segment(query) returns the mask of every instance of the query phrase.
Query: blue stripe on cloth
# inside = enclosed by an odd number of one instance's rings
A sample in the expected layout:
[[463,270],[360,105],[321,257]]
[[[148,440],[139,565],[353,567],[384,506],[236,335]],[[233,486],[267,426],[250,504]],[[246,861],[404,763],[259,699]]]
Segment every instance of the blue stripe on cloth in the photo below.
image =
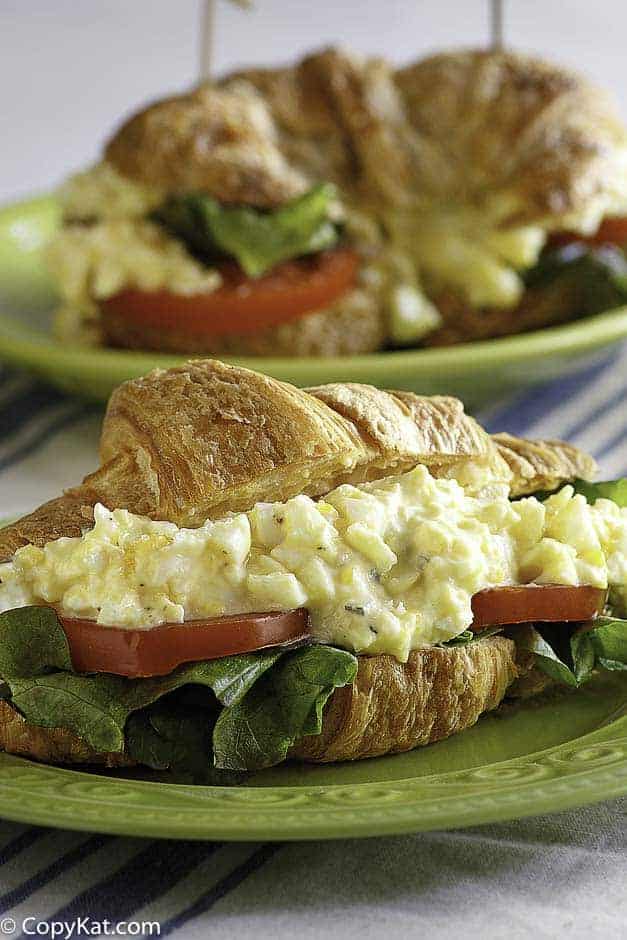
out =
[[89,838],[78,846],[60,856],[53,862],[41,871],[29,878],[16,888],[0,896],[0,913],[4,913],[19,904],[67,870],[74,867],[104,846],[113,841],[113,837],[107,836],[95,836]]
[[108,919],[126,920],[140,908],[162,896],[201,863],[221,848],[222,843],[209,843],[185,841],[155,843],[151,842],[127,863],[108,878],[92,886],[50,916],[49,921],[67,922],[81,916],[87,916],[96,921]]
[[627,440],[627,427],[623,426],[620,430],[613,435],[602,447],[596,450],[596,455],[597,459],[601,459],[611,452],[615,448],[622,443]]
[[220,900],[236,888],[247,878],[262,867],[282,848],[281,844],[275,843],[266,843],[261,846],[243,863],[234,869],[210,889],[202,895],[191,905],[173,917],[161,924],[160,937],[164,937],[172,934],[194,918],[209,911]]
[[46,830],[38,827],[33,827],[27,829],[4,846],[0,854],[0,867],[10,861],[23,851],[27,849],[45,834]]
[[34,453],[49,440],[60,431],[70,426],[84,417],[97,412],[97,406],[82,403],[77,405],[68,413],[62,414],[52,421],[33,438],[24,442],[0,460],[0,473]]
[[610,367],[617,356],[616,352],[613,355],[582,370],[555,381],[537,386],[531,391],[517,396],[502,407],[490,412],[484,419],[484,427],[491,433],[504,430],[513,435],[522,436],[529,427],[564,402],[564,400],[581,392]]
[[565,440],[570,440],[585,431],[592,422],[598,420],[610,409],[615,408],[627,399],[627,376],[626,379],[626,385],[612,396],[600,404],[583,418],[578,419],[577,421],[569,426],[565,426],[561,433]]
[[24,424],[47,408],[61,403],[66,397],[44,385],[36,384],[29,387],[18,396],[6,402],[0,411],[0,438],[4,438],[21,428]]

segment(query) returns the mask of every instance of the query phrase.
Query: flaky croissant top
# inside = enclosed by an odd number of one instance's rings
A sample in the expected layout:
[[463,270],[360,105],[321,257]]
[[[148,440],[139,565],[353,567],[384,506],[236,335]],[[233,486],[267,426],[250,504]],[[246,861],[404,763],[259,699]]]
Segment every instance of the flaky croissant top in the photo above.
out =
[[260,501],[280,501],[300,493],[316,497],[344,482],[356,483],[398,473],[424,463],[435,476],[452,476],[463,482],[480,476],[483,483],[508,483],[513,496],[550,488],[575,477],[592,478],[596,469],[593,458],[562,442],[527,441],[506,435],[491,436],[468,414],[458,400],[445,397],[423,397],[409,392],[383,391],[367,385],[333,384],[302,390],[263,375],[214,360],[197,360],[169,370],[155,370],[145,377],[125,383],[112,393],[101,436],[101,467],[73,489],[0,532],[0,561],[8,560],[24,543],[42,544],[62,536],[77,536],[92,523],[92,507],[97,503],[192,527],[231,511],[247,510]]
[[201,86],[190,93],[153,104],[127,121],[106,147],[106,158],[123,174],[142,183],[172,191],[205,190],[225,202],[239,202],[268,207],[284,202],[318,179],[334,180],[349,197],[409,206],[444,202],[487,209],[500,224],[537,222],[563,226],[583,211],[599,211],[613,200],[617,177],[624,177],[626,132],[607,96],[578,75],[533,58],[507,51],[442,53],[396,71],[382,59],[361,60],[335,48],[311,55],[289,68],[249,70],[229,76],[218,85]]

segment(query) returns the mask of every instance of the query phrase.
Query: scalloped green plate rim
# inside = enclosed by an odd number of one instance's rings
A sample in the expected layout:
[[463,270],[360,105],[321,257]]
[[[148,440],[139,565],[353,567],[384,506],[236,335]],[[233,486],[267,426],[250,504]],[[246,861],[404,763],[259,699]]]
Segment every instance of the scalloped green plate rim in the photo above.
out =
[[[578,364],[627,336],[627,308],[623,308],[561,326],[505,338],[445,348],[406,350],[336,358],[232,358],[227,361],[262,370],[280,379],[304,386],[337,380],[369,382],[383,386],[413,389],[428,393],[454,393],[473,403],[572,371]],[[48,318],[41,311],[52,304],[52,290],[42,260],[42,249],[58,224],[59,210],[52,196],[44,196],[0,209],[0,293],[9,297],[0,310],[0,358],[34,370],[62,388],[103,399],[122,381],[142,375],[154,367],[171,367],[187,357],[66,345],[52,339]]]
[[325,839],[385,835],[468,826],[564,810],[627,793],[627,716],[605,728],[568,743],[516,759],[465,770],[394,781],[344,785],[220,788],[124,780],[40,765],[8,755],[0,755],[0,814],[8,819],[34,824],[126,835],[191,839],[248,840]]

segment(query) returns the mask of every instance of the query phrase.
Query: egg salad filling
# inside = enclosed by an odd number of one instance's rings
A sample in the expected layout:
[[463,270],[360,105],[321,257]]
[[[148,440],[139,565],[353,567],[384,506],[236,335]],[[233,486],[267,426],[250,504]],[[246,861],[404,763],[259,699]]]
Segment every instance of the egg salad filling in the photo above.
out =
[[317,502],[301,494],[283,503],[259,503],[248,513],[235,513],[192,530],[96,505],[94,527],[79,538],[61,538],[41,548],[29,545],[18,550],[11,562],[0,566],[0,611],[31,605],[52,604],[64,615],[92,619],[101,624],[134,629],[228,614],[308,608],[313,632],[321,641],[357,652],[388,653],[405,662],[411,650],[451,640],[472,624],[471,598],[486,587],[526,583],[607,586],[623,592],[627,583],[627,510],[604,498],[590,505],[568,485],[543,502],[531,497],[510,502],[506,487],[491,488],[491,493],[470,495],[455,479],[436,479],[421,465],[408,473],[359,486],[342,485]]

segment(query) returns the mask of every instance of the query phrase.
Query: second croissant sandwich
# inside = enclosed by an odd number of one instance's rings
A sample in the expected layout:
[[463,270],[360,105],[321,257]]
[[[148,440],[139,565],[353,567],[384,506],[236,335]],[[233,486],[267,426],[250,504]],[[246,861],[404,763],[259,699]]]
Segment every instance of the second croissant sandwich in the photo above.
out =
[[250,371],[205,359],[126,383],[111,397],[101,439],[101,467],[78,486],[0,532],[0,746],[11,752],[51,762],[144,765],[210,779],[262,769],[290,758],[317,762],[350,760],[409,750],[464,730],[508,696],[535,694],[553,682],[579,687],[599,668],[625,669],[627,644],[627,483],[589,483],[596,470],[593,459],[565,443],[487,434],[456,400],[382,391],[366,385],[337,384],[302,390]]
[[608,98],[582,77],[535,58],[501,50],[443,52],[398,69],[381,59],[366,59],[328,48],[285,68],[251,69],[156,102],[129,118],[109,140],[98,165],[69,179],[59,192],[64,223],[50,247],[49,260],[62,300],[57,326],[59,338],[73,343],[78,337],[112,346],[200,355],[335,356],[362,354],[392,347],[449,344],[523,332],[611,309],[627,300],[627,131]]

